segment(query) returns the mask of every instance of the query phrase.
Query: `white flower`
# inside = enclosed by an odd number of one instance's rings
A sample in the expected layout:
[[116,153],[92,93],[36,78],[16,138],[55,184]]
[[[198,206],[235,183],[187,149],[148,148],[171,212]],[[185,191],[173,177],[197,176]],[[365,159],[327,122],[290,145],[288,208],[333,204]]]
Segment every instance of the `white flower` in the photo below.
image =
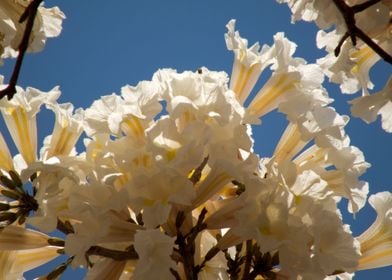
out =
[[[211,260],[207,261],[202,269],[198,274],[198,279],[205,280],[215,279],[222,280],[229,280],[229,276],[227,272],[228,267],[227,266],[227,261],[223,252],[219,252],[216,256],[214,256]],[[207,231],[203,231],[199,236],[199,238],[195,241],[197,242],[195,254],[195,263],[199,264],[202,262],[209,250],[215,246],[217,242],[215,238]]]
[[136,87],[128,85],[121,88],[121,95],[125,101],[125,104],[132,106],[132,114],[141,119],[144,119],[150,121],[160,112],[162,108],[158,101],[160,97],[160,85],[157,81],[153,80],[154,81],[142,81],[138,83]]
[[345,273],[341,273],[336,275],[331,276],[327,276],[327,277],[323,279],[326,280],[352,280],[354,276],[354,273],[350,273],[344,272]]
[[73,105],[70,103],[65,103],[63,104],[48,104],[47,107],[54,111],[56,115],[56,120],[53,132],[48,142],[48,146],[44,146],[41,150],[41,158],[45,159],[49,158],[53,156],[65,156],[70,155],[71,152],[79,138],[83,130],[83,110],[81,109],[76,110],[74,115],[73,112]]
[[142,230],[137,232],[135,236],[135,249],[139,256],[133,276],[135,280],[143,279],[170,279],[173,277],[170,271],[170,268],[175,269],[175,262],[170,258],[174,247],[174,239],[164,234],[158,229],[153,229],[149,230]]
[[[318,117],[319,121],[314,121],[311,117],[307,116],[310,119],[304,122],[304,126],[315,134],[313,135],[304,129],[300,130],[297,124],[289,123],[280,140],[275,150],[273,157],[274,162],[287,165],[287,161],[293,161],[297,167],[293,169],[295,180],[300,180],[301,184],[295,184],[291,186],[292,190],[297,195],[302,192],[310,194],[318,199],[327,197],[332,195],[338,197],[345,197],[350,200],[348,209],[351,213],[355,213],[365,205],[368,188],[368,183],[358,180],[358,177],[363,174],[370,165],[366,162],[362,153],[359,149],[353,146],[349,146],[349,139],[345,137],[344,130],[340,127],[345,125],[345,120],[338,115],[335,111],[330,108],[319,107],[326,110]],[[304,150],[303,149],[314,136],[315,138],[315,144]],[[316,185],[303,185],[304,182],[312,182]]]
[[366,123],[370,123],[376,120],[377,115],[381,115],[382,127],[386,132],[392,132],[392,76],[383,89],[376,93],[369,95],[362,96],[354,99],[351,102],[352,105],[351,110],[353,116],[359,117],[365,121]]
[[160,80],[165,89],[162,94],[163,99],[167,102],[167,110],[171,117],[178,120],[178,125],[181,130],[192,121],[199,120],[208,124],[215,122],[221,126],[233,121],[238,124],[243,114],[243,108],[236,102],[232,92],[228,91],[227,85],[228,77],[224,72],[218,72],[210,71],[206,68],[202,68],[196,73],[188,71],[181,73],[176,73],[169,69],[160,70],[155,76]]
[[332,52],[325,57],[317,60],[317,62],[324,70],[326,74],[330,79],[331,82],[340,84],[340,88],[343,93],[352,94],[363,88],[364,92],[373,88],[373,84],[370,80],[369,75],[370,70],[380,58],[371,48],[366,45],[358,46],[357,49],[352,49],[351,43],[347,42],[342,47],[340,55],[337,58]]
[[316,200],[321,200],[326,198],[332,196],[333,191],[328,188],[328,183],[321,178],[318,174],[311,170],[306,170],[297,176],[296,180],[290,189],[297,197],[302,196],[307,196],[311,197]]
[[[20,23],[19,20],[21,16],[32,0],[5,0],[0,2],[0,33],[2,41],[0,48],[0,56],[5,57],[16,56],[20,42],[22,38],[25,28],[25,23]],[[62,22],[65,18],[65,16],[58,7],[48,8],[41,6],[38,9],[30,39],[30,42],[28,47],[28,51],[35,52],[42,50],[47,38],[56,37],[60,34],[62,27]]]
[[26,92],[17,86],[17,92],[12,100],[9,101],[3,98],[0,102],[0,109],[13,140],[26,163],[31,163],[36,160],[37,146],[37,138],[36,115],[39,112],[41,105],[45,104],[52,103],[59,97],[60,92],[57,86],[47,93],[45,93],[33,88],[27,88]]
[[124,133],[138,142],[144,142],[145,135],[144,131],[150,126],[156,116],[162,109],[162,107],[158,101],[160,97],[160,89],[159,83],[153,80],[154,81],[140,81],[136,87],[128,86],[121,87],[121,95],[123,98],[127,107],[127,115],[123,120],[121,124],[121,128]]
[[336,271],[340,271],[355,272],[360,254],[359,251],[359,245],[357,241],[353,239],[352,234],[348,225],[341,225],[341,220],[337,218],[337,215],[329,214],[332,212],[326,212],[316,218],[317,220],[313,234],[314,240],[314,255],[313,259],[322,269],[326,276]]
[[121,131],[121,124],[125,117],[127,109],[124,100],[119,96],[114,94],[103,96],[98,100],[94,101],[90,108],[85,110],[85,115],[86,125],[85,130],[88,135],[92,136],[98,133],[106,133],[116,135],[120,135]]
[[174,169],[168,168],[163,168],[149,174],[147,173],[134,175],[134,178],[130,181],[128,186],[126,186],[129,193],[133,208],[137,211],[144,209],[144,213],[143,218],[146,218],[145,222],[147,227],[152,228],[165,223],[173,203],[174,204],[185,205],[190,205],[195,196],[195,192],[193,186],[188,177],[183,175]]
[[298,96],[305,95],[309,95],[316,101],[313,96],[315,91],[317,97],[321,96],[319,92],[324,90],[321,84],[323,82],[324,76],[319,66],[312,64],[307,65],[303,59],[291,57],[297,48],[294,43],[285,38],[283,33],[277,33],[274,37],[274,55],[275,61],[271,68],[274,73],[258,92],[249,105],[247,110],[249,115],[257,117],[263,116],[278,107],[287,100],[295,100]]
[[235,20],[232,18],[226,26],[228,31],[225,35],[226,44],[228,49],[233,51],[235,56],[233,66],[230,82],[230,89],[234,91],[239,102],[243,104],[253,88],[264,69],[274,62],[272,55],[273,49],[266,45],[263,46],[261,50],[260,49],[259,43],[256,43],[249,48],[248,47],[248,41],[240,36],[239,32],[235,30]]
[[20,226],[10,225],[0,230],[0,250],[18,250],[33,249],[48,246],[48,242],[49,236],[40,232],[29,229]]
[[341,216],[333,200],[317,201],[309,197],[301,197],[301,199],[296,199],[292,209],[290,218],[288,222],[291,225],[289,230],[296,230],[296,233],[293,232],[287,243],[283,243],[279,251],[282,268],[282,272],[287,271],[287,275],[301,275],[306,279],[321,279],[331,274],[336,271],[344,271],[351,272],[355,271],[358,261],[360,255],[359,250],[359,243],[353,238],[348,225],[342,225]]
[[74,158],[62,158],[62,160],[56,157],[49,158],[50,159],[33,163],[26,169],[22,173],[22,178],[29,178],[32,174],[36,173],[37,177],[32,183],[36,190],[35,198],[39,204],[39,208],[34,214],[27,218],[28,222],[42,230],[48,232],[53,231],[56,227],[57,223],[57,219],[61,212],[69,208],[69,197],[72,190],[78,186],[85,184],[85,174],[82,167],[85,165],[85,162]]
[[0,230],[0,279],[21,279],[24,272],[32,269],[48,262],[59,255],[58,251],[60,247],[49,246],[48,240],[50,237],[43,233],[22,227],[20,226],[10,225]]
[[45,264],[55,258],[59,256],[58,250],[63,248],[52,246],[48,246],[39,248],[14,251],[0,251],[0,279],[14,280],[18,280],[23,279],[23,273]]
[[345,135],[343,128],[348,122],[348,116],[342,116],[337,113],[334,108],[330,107],[319,107],[309,111],[302,116],[298,118],[297,123],[299,123],[299,128],[304,136],[304,138],[315,138],[316,143],[320,146],[333,146],[335,142],[330,143],[329,138],[325,137],[330,135],[333,139],[342,140],[344,141]]
[[278,0],[279,3],[287,3],[293,13],[292,18],[292,22],[296,21],[300,19],[307,21],[315,21],[319,27],[325,29],[330,27],[334,23],[338,24],[342,24],[344,21],[339,11],[333,2],[329,1],[317,0]]
[[381,192],[374,195],[370,196],[369,201],[370,205],[377,211],[377,217],[373,224],[364,232],[358,237],[362,254],[359,260],[358,270],[369,269],[392,265],[392,193],[388,192]]
[[234,172],[233,172],[235,168],[222,161],[217,161],[211,168],[208,174],[198,185],[196,189],[196,197],[192,203],[192,206],[195,208],[199,206],[203,203],[208,200],[218,192],[228,183],[235,177]]
[[[159,157],[159,161],[155,163],[160,165],[167,164],[181,172],[186,176],[188,175],[189,171],[196,167],[201,162],[202,162],[206,147],[212,139],[212,130],[210,127],[199,121],[194,121],[189,123],[181,130],[179,129],[178,124],[175,119],[167,116],[163,116],[155,123],[150,127],[146,133],[147,137],[146,146],[146,150],[151,152],[156,158]],[[199,135],[199,137],[194,137],[194,135]]]
[[119,261],[113,260],[109,258],[102,258],[102,259],[95,263],[95,264],[91,270],[89,270],[87,274],[85,279],[88,280],[111,279],[119,279],[123,272],[126,264],[126,261]]

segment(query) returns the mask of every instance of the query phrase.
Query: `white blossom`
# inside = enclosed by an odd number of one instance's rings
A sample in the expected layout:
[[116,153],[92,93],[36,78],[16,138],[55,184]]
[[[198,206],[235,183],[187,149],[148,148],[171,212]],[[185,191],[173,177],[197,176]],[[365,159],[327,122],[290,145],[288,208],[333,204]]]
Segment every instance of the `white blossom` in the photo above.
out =
[[[0,55],[3,57],[12,57],[16,56],[25,28],[24,29],[25,24],[18,21],[32,0],[5,0],[0,2],[0,36],[1,40],[0,49]],[[27,50],[31,52],[41,51],[45,44],[47,38],[56,37],[59,35],[62,29],[62,22],[66,17],[58,7],[46,8],[41,5],[38,9],[33,28],[29,45]]]
[[158,229],[150,229],[152,230],[138,231],[135,236],[135,249],[139,256],[133,276],[136,279],[157,279],[161,278],[166,279],[170,279],[172,275],[169,268],[175,268],[175,263],[169,257],[172,253],[174,243],[174,239],[165,235]]
[[391,265],[392,231],[392,194],[389,192],[381,192],[374,195],[370,196],[369,201],[370,205],[377,211],[377,218],[369,228],[358,237],[362,254],[359,260],[358,269],[361,270],[386,266]]

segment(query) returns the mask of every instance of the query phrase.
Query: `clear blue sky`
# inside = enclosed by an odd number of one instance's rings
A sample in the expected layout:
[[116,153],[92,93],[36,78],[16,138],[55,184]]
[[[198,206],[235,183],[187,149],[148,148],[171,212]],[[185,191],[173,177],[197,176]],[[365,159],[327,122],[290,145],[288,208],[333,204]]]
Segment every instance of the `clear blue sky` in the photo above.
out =
[[[61,37],[49,40],[43,52],[26,57],[19,84],[23,86],[32,86],[46,91],[59,84],[62,91],[61,102],[71,102],[77,107],[86,107],[102,95],[120,91],[121,87],[126,84],[135,85],[138,81],[151,79],[152,75],[157,69],[167,67],[175,68],[179,70],[195,70],[201,66],[205,66],[213,70],[223,70],[231,74],[233,55],[226,48],[223,36],[226,23],[232,18],[237,19],[237,24],[242,36],[248,38],[250,42],[272,43],[272,37],[276,32],[284,31],[288,37],[299,45],[295,56],[304,57],[310,62],[324,53],[315,47],[315,35],[317,30],[312,23],[298,23],[294,26],[290,22],[290,15],[287,6],[278,4],[273,0],[172,0],[160,1],[156,0],[132,1],[124,0],[108,1],[53,0],[47,1],[47,6],[58,5],[67,16]],[[353,144],[359,147],[365,153],[366,159],[373,165],[363,179],[369,181],[372,194],[385,189],[391,191],[392,181],[392,166],[389,161],[392,157],[392,134],[388,134],[381,130],[379,122],[371,125],[366,125],[358,119],[352,119],[347,128]],[[270,156],[284,128],[284,118],[276,113],[264,119],[263,126],[255,128],[256,150],[263,156]],[[373,222],[374,214],[369,205],[359,213],[354,221],[345,214],[345,219],[353,225],[352,229],[357,236]],[[389,65],[383,64],[372,71],[372,79],[380,89],[392,71]],[[372,277],[376,279],[390,279],[392,272],[391,267],[375,271],[358,273],[355,279],[364,280]],[[334,104],[340,113],[348,114],[347,99],[340,94],[336,86],[328,86],[331,96],[338,101]],[[52,131],[51,115],[43,112],[39,117],[39,136],[41,140]],[[27,280],[49,272],[56,266],[52,263],[37,271],[30,272],[26,276]],[[83,279],[83,272],[69,270],[62,279]],[[5,75],[8,81],[14,61],[7,61],[4,67],[0,69],[0,74]]]

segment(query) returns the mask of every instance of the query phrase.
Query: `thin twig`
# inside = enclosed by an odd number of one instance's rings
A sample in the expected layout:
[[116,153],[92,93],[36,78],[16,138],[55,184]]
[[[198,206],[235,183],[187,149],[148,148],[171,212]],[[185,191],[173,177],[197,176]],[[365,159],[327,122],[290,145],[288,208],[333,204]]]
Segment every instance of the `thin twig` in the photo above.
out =
[[197,167],[192,174],[191,178],[190,176],[190,181],[194,184],[196,184],[200,180],[202,173],[202,172],[204,168],[208,162],[209,156],[208,156],[206,157],[205,157],[200,165],[200,166]]
[[363,11],[372,6],[380,2],[382,0],[369,0],[369,1],[359,4],[357,4],[351,7],[354,13],[358,13]]
[[72,225],[67,221],[65,221],[65,222],[60,219],[57,219],[57,225],[56,229],[60,231],[66,235],[73,233],[74,233],[74,230]]
[[245,280],[249,279],[251,266],[253,253],[253,247],[252,240],[247,240],[246,243],[246,252],[244,270],[242,279]]
[[335,56],[337,57],[339,54],[341,50],[341,48],[343,44],[350,35],[349,32],[346,32],[342,37],[339,42],[337,46],[334,51]]
[[0,91],[0,99],[7,95],[8,100],[12,99],[16,91],[16,87],[20,72],[24,57],[28,47],[29,43],[30,36],[33,28],[34,22],[36,16],[37,10],[39,6],[43,0],[33,0],[26,9],[18,22],[23,23],[27,18],[27,22],[26,24],[24,33],[21,41],[18,48],[18,55],[9,84],[6,88]]
[[117,261],[132,260],[138,259],[138,255],[133,246],[127,251],[123,251],[105,248],[100,246],[91,246],[86,253],[87,256],[95,255],[102,256],[108,258],[110,258]]
[[338,9],[341,13],[345,21],[348,33],[354,46],[356,45],[356,38],[355,34],[353,30],[356,25],[355,15],[352,9],[346,4],[344,0],[333,0],[333,1]]
[[175,269],[171,268],[170,267],[170,271],[176,280],[181,280],[181,278],[179,274]]
[[[194,257],[196,244],[195,243],[197,237],[206,227],[204,221],[207,211],[204,207],[199,215],[198,220],[196,224],[188,233],[184,235],[181,231],[180,227],[184,221],[184,213],[180,211],[177,215],[176,222],[177,237],[175,242],[178,246],[179,259],[182,263],[184,268],[185,279],[190,280],[198,280],[198,274],[204,266],[205,262],[202,263],[202,265],[195,265]],[[206,261],[215,256],[217,249],[211,249],[207,254]]]

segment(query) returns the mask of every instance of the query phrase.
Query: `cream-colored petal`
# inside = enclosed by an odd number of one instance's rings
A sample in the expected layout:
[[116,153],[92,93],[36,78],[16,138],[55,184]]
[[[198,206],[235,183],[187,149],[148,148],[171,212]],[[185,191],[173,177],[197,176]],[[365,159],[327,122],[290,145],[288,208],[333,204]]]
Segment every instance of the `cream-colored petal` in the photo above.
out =
[[37,231],[18,226],[10,225],[0,231],[0,250],[23,250],[36,248],[43,247],[48,245],[47,241],[49,237],[46,235]]

